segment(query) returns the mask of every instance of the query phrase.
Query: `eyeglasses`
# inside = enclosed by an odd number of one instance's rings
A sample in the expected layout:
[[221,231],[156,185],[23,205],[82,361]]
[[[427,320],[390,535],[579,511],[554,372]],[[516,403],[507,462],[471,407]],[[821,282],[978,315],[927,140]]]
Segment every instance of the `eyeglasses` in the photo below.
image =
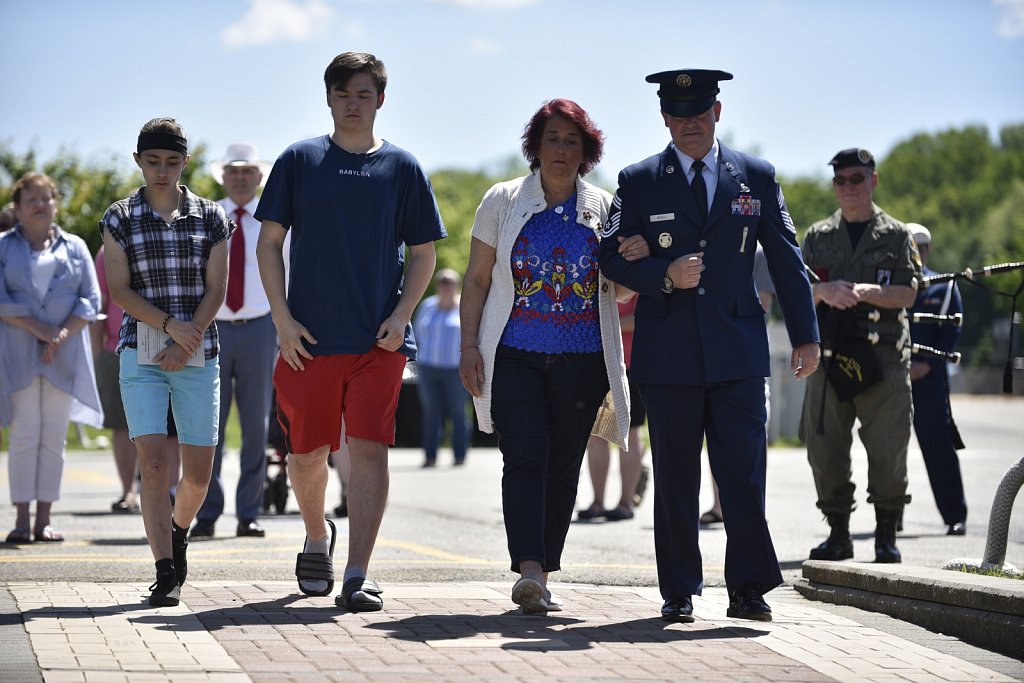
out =
[[868,176],[863,173],[859,172],[849,176],[834,176],[832,181],[835,186],[844,186],[849,182],[854,185],[859,185],[865,181]]

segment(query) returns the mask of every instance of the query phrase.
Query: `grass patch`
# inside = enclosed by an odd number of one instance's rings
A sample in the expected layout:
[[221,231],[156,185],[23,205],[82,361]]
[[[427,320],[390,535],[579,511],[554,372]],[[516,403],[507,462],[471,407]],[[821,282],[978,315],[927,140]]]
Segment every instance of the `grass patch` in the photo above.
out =
[[958,563],[953,565],[947,565],[945,569],[971,574],[1001,578],[1020,580],[1024,580],[1024,574],[1011,565],[1000,567],[982,567],[969,564],[962,564]]

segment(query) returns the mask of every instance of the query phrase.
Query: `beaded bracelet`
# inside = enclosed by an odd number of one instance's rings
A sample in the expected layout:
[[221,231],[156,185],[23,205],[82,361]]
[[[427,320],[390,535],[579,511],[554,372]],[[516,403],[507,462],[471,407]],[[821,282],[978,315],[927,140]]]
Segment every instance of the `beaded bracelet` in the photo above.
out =
[[167,333],[167,325],[169,321],[173,316],[171,314],[167,314],[162,324],[161,329],[164,333]]

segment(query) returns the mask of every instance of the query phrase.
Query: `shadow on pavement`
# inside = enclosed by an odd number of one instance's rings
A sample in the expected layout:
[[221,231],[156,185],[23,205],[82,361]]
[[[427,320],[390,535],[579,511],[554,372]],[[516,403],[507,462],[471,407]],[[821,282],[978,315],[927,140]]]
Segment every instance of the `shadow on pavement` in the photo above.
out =
[[583,650],[591,648],[594,643],[620,643],[643,644],[759,637],[765,635],[766,631],[745,627],[720,627],[698,621],[681,629],[656,617],[590,626],[582,625],[588,623],[575,618],[551,616],[524,616],[514,610],[500,615],[455,614],[414,616],[392,621],[366,624],[366,628],[387,631],[389,637],[415,642],[472,639],[482,635],[499,635],[509,641],[501,644],[501,649],[516,650]]

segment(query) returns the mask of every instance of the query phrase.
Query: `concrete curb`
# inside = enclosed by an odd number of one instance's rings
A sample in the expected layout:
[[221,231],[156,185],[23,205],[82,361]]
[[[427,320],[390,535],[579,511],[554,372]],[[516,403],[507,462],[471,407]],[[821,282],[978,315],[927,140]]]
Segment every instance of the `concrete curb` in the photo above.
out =
[[30,638],[23,625],[23,619],[13,596],[6,585],[0,585],[0,681],[17,681],[21,683],[42,683],[43,679],[38,667],[36,657],[33,651]]
[[806,598],[878,612],[1013,657],[1024,659],[1024,581],[905,565],[880,565],[849,562],[806,561],[803,565],[803,578],[794,583],[793,588]]

